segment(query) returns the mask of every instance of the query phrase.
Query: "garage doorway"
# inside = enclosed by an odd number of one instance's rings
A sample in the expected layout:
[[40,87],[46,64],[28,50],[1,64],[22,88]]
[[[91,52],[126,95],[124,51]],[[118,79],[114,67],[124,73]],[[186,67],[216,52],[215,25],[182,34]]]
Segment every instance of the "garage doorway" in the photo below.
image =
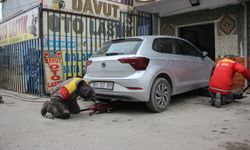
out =
[[179,30],[179,36],[189,41],[197,47],[202,51],[206,51],[208,52],[208,56],[213,60],[215,60],[215,44],[214,27],[214,23],[210,23],[212,24],[197,25],[193,26],[180,27]]

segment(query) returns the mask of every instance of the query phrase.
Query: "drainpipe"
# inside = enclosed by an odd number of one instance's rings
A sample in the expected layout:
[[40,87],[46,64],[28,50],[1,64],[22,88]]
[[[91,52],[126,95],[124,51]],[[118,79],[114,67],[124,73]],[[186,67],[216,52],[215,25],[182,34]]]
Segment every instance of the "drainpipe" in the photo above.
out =
[[[248,24],[247,20],[248,22],[247,13],[248,13],[247,6],[246,2],[243,2],[242,4],[244,8],[244,36],[243,40],[244,44],[244,65],[247,69],[248,67],[248,40],[247,42],[248,38]],[[248,83],[246,79],[245,81],[245,85],[246,87]]]

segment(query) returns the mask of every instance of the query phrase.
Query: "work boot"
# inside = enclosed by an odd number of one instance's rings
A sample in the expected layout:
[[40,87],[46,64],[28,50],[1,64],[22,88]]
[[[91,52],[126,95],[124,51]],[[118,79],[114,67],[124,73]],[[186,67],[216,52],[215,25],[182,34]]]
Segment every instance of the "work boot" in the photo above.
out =
[[216,108],[220,108],[222,104],[222,98],[221,93],[216,93],[215,100],[215,106]]
[[52,110],[52,105],[50,101],[45,101],[41,109],[41,115],[44,116],[45,116],[47,112],[51,112]]
[[212,106],[216,106],[215,105],[216,94],[214,93],[210,93],[211,97],[211,101],[210,105]]

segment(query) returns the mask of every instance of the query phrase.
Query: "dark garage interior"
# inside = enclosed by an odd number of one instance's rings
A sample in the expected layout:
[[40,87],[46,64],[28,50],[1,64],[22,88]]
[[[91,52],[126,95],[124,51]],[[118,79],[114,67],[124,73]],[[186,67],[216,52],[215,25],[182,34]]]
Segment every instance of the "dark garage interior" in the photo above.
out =
[[202,51],[206,51],[208,52],[208,56],[213,60],[215,60],[215,45],[214,28],[214,24],[212,23],[210,24],[199,25],[193,26],[183,27],[179,28],[179,36],[189,41],[197,47]]

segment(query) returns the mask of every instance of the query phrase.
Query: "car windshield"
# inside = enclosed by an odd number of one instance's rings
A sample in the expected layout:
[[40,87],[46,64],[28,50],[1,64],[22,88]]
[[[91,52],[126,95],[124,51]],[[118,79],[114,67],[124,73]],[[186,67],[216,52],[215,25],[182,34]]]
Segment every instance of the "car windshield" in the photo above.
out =
[[122,55],[132,54],[136,54],[142,42],[142,39],[135,38],[137,39],[122,39],[114,40],[104,43],[104,44],[94,55],[93,53],[93,57],[105,56]]

